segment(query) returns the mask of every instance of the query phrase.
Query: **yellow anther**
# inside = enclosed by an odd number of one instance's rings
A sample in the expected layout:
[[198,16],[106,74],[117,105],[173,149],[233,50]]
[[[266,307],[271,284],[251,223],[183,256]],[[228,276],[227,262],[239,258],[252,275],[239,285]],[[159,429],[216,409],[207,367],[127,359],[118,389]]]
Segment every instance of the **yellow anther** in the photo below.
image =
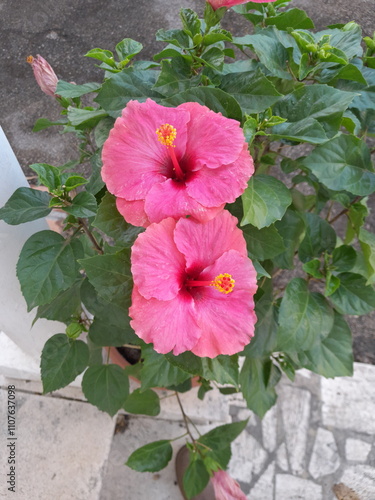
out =
[[164,146],[174,147],[173,143],[177,135],[177,131],[174,127],[169,124],[162,124],[156,131],[157,137],[158,135],[158,139]]
[[230,274],[224,273],[226,274],[221,274],[215,277],[215,279],[211,282],[211,286],[213,286],[219,291],[223,293],[227,294],[233,291],[235,285],[235,281]]

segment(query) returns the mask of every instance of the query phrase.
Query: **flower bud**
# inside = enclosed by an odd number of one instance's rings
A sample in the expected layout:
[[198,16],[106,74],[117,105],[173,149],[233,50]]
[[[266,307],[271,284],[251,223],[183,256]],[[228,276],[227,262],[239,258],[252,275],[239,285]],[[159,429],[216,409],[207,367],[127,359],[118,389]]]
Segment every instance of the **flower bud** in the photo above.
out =
[[58,78],[50,65],[44,58],[39,55],[35,58],[31,55],[27,57],[27,61],[32,67],[34,74],[36,80],[39,86],[44,93],[51,96],[56,96],[56,89],[58,81]]

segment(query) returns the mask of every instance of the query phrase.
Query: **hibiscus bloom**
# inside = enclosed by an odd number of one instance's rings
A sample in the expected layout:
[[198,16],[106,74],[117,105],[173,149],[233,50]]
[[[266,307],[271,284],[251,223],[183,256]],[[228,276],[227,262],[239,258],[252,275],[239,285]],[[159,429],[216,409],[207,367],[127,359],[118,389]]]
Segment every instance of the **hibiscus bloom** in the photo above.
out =
[[211,480],[214,487],[215,496],[216,500],[246,500],[247,498],[241,489],[239,485],[227,472],[222,470],[217,470]]
[[144,103],[130,101],[117,120],[103,148],[102,158],[103,162],[102,177],[109,191],[117,197],[117,208],[127,221],[134,225],[147,227],[150,223],[159,222],[167,217],[177,218],[189,215],[203,222],[212,218],[223,209],[225,203],[232,203],[247,188],[247,182],[254,170],[252,160],[239,122],[222,116],[197,103],[192,102],[184,103],[175,108],[170,108],[159,105],[150,99]]
[[38,54],[36,58],[32,56],[28,56],[27,61],[32,67],[34,74],[36,80],[42,91],[46,94],[50,96],[56,96],[55,92],[57,87],[58,79],[52,67],[43,57]]
[[[236,5],[248,3],[250,0],[211,0],[207,0],[213,8],[215,10],[221,7],[227,7],[229,8]],[[251,1],[255,3],[267,3],[274,2],[277,0],[252,0]]]
[[153,343],[156,351],[163,354],[173,351],[174,356],[189,350],[198,356],[213,358],[221,354],[231,355],[241,351],[250,341],[254,333],[255,316],[253,296],[256,291],[256,272],[247,254],[246,244],[242,232],[236,225],[238,220],[225,210],[206,223],[201,223],[191,218],[183,218],[177,221],[172,218],[168,218],[157,224],[150,225],[145,232],[139,235],[132,249],[131,261],[134,286],[129,314],[132,319],[131,325],[138,336],[148,343]]

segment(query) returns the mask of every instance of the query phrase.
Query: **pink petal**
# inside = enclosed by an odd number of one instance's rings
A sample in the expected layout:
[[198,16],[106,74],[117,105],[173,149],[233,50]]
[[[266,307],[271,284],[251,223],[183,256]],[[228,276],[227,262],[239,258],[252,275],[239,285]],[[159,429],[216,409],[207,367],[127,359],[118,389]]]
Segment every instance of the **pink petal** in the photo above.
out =
[[150,221],[153,222],[159,222],[168,217],[172,217],[176,219],[189,215],[200,221],[204,222],[212,218],[223,209],[224,204],[220,202],[218,207],[207,208],[199,203],[193,198],[188,195],[185,183],[176,181],[168,178],[165,182],[156,184],[152,188],[146,197],[145,206],[145,210]]
[[171,218],[167,218],[158,224],[153,224],[147,228],[147,231],[139,235],[132,248],[131,260],[132,264],[131,268],[135,284],[138,288],[140,293],[147,299],[154,297],[163,301],[167,301],[174,298],[178,293],[182,286],[185,275],[185,258],[178,250],[173,239],[173,232],[176,224],[175,220]]
[[199,287],[199,292],[193,295],[197,312],[198,323],[202,331],[201,336],[191,352],[201,357],[208,357],[213,358],[221,354],[231,355],[240,352],[250,341],[254,333],[254,326],[256,322],[253,297],[257,289],[256,278],[256,272],[250,260],[233,249],[222,255],[215,263],[204,270],[198,278],[204,280],[213,280],[216,276],[226,273],[230,274],[235,281],[234,290],[228,294],[224,294],[212,287]]
[[241,489],[239,484],[225,471],[221,470],[216,471],[211,479],[214,488],[215,496],[215,500],[247,500],[247,498]]
[[140,226],[147,227],[151,224],[149,220],[144,209],[144,200],[128,201],[122,198],[116,198],[116,204],[117,208],[120,213],[124,217],[127,222],[135,226]]
[[199,223],[191,219],[181,219],[177,222],[174,234],[174,240],[179,251],[184,254],[188,268],[196,268],[201,270],[211,264],[225,252],[231,249],[237,250],[242,255],[247,256],[247,252],[246,243],[242,232],[236,225],[238,221],[227,211],[223,209],[216,217],[205,223]]
[[196,170],[205,165],[209,168],[215,168],[235,162],[242,151],[245,140],[243,132],[238,121],[224,117],[220,113],[216,113],[205,106],[193,102],[189,102],[180,105],[177,109],[185,110],[190,113],[190,120],[187,126],[188,132],[185,157],[183,158],[189,166],[189,170]]
[[131,325],[137,335],[147,343],[153,342],[155,351],[165,354],[173,350],[173,354],[177,355],[192,348],[196,343],[200,335],[200,331],[196,321],[194,306],[194,301],[190,295],[184,289],[173,299],[169,301],[160,301],[156,299],[147,300],[141,295],[136,287],[133,288],[132,305],[129,310],[129,314],[132,319]]
[[190,179],[186,182],[187,192],[191,197],[206,206],[216,206],[222,203],[231,203],[235,201],[237,197],[241,195],[247,187],[247,182],[254,171],[253,160],[249,153],[247,144],[245,143],[242,151],[239,157],[234,163],[215,169],[211,169],[204,167],[194,173]]
[[178,108],[167,108],[159,105],[148,98],[144,104],[137,101],[130,101],[124,110],[121,117],[116,120],[114,127],[103,147],[102,158],[103,162],[102,177],[109,191],[117,196],[130,200],[136,200],[143,199],[149,190],[155,183],[164,181],[168,177],[171,167],[171,162],[167,148],[158,141],[156,130],[162,125],[167,123],[175,127],[177,131],[177,136],[175,142],[175,152],[178,157],[182,157],[185,153],[187,130],[187,123],[190,117],[189,112]]

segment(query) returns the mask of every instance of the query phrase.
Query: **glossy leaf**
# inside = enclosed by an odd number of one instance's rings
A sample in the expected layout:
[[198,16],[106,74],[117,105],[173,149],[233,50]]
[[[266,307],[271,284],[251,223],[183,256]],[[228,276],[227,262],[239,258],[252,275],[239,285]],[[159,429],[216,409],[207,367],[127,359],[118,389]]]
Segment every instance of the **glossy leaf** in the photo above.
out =
[[318,147],[303,160],[303,163],[318,179],[323,184],[334,191],[344,190],[356,195],[365,196],[375,191],[375,174],[373,170],[369,149],[363,141],[352,135],[342,134]]
[[336,310],[342,314],[357,315],[367,314],[374,310],[375,306],[375,292],[372,286],[366,285],[366,279],[362,276],[352,273],[342,273],[337,276],[340,280],[340,285],[336,292],[329,297]]
[[85,396],[90,403],[98,407],[99,409],[108,413],[112,416],[116,414],[119,409],[122,408],[129,394],[129,381],[127,376],[124,371],[119,366],[111,364],[95,365],[89,367],[84,374],[82,382],[82,389]]
[[274,225],[260,229],[258,229],[250,225],[243,227],[243,232],[247,245],[248,252],[250,257],[262,261],[273,258],[284,251],[285,247],[282,239]]
[[55,334],[46,343],[43,349],[41,357],[41,376],[43,384],[43,393],[54,391],[68,385],[87,367],[89,359],[89,351],[87,346],[83,341],[70,339],[64,334]]
[[122,246],[129,247],[133,244],[139,233],[143,231],[143,228],[135,227],[125,221],[124,217],[119,213],[116,207],[116,199],[111,193],[107,192],[102,199],[98,209],[97,215],[92,223],[93,226],[99,229],[109,236],[114,239],[116,243]]
[[185,471],[183,478],[183,488],[187,498],[191,499],[201,493],[207,485],[210,479],[210,476],[207,470],[203,461],[199,458],[190,462],[188,466]]
[[245,112],[249,114],[262,112],[276,103],[280,99],[281,95],[276,89],[270,80],[268,80],[260,69],[255,72],[237,73],[235,78],[231,75],[227,75],[222,78],[221,88],[235,98]]
[[68,213],[77,217],[87,218],[96,215],[97,209],[97,203],[95,197],[90,193],[86,191],[82,191],[75,196],[72,201],[72,205],[65,207],[61,207]]
[[0,220],[4,220],[7,224],[16,225],[45,217],[50,213],[51,209],[49,205],[50,199],[48,193],[26,187],[21,187],[16,190],[6,203],[0,210]]
[[249,409],[253,411],[262,419],[268,410],[275,404],[277,397],[275,388],[281,376],[280,370],[268,359],[246,358],[241,371],[240,376],[241,389],[245,400]]
[[352,340],[351,332],[349,327],[341,315],[335,313],[334,323],[331,331],[328,336],[310,350],[304,352],[299,355],[300,363],[306,368],[328,378],[340,376],[351,376],[353,373],[353,363]]
[[303,263],[316,257],[318,257],[325,251],[332,252],[336,244],[336,233],[330,224],[316,214],[312,213],[306,213],[305,218],[306,230],[304,239],[303,239],[299,248],[299,257]]
[[288,208],[282,220],[275,223],[275,227],[282,238],[285,246],[285,250],[274,258],[274,261],[277,266],[283,269],[292,269],[294,265],[294,258],[295,252],[299,246],[305,235],[305,223],[303,217],[300,213]]
[[124,404],[123,408],[128,412],[134,414],[140,414],[144,415],[155,416],[160,413],[160,401],[158,396],[154,391],[150,390],[151,389],[141,392],[140,389],[136,389],[129,395]]
[[172,457],[173,451],[169,440],[160,440],[146,445],[133,452],[128,459],[125,465],[139,472],[156,472],[166,467]]
[[281,302],[279,313],[278,350],[283,351],[293,351],[297,349],[305,350],[310,349],[319,338],[323,338],[327,336],[331,330],[333,325],[333,311],[324,296],[319,293],[309,291],[307,282],[300,278],[293,278],[286,287],[285,293]]
[[127,248],[114,254],[100,255],[80,260],[90,281],[95,288],[97,292],[101,297],[110,302],[116,302],[124,307],[130,304],[130,297],[132,289],[132,278],[130,270],[130,252]]
[[251,224],[259,229],[269,226],[277,220],[280,220],[284,215],[287,208],[292,203],[292,199],[290,192],[282,182],[272,176],[266,175],[257,175],[250,178],[247,188],[242,196],[244,216],[241,222],[241,226]]
[[55,232],[46,230],[33,234],[26,242],[22,249],[17,265],[17,275],[21,285],[21,289],[28,306],[28,310],[32,309],[36,306],[50,303],[58,294],[72,286],[79,276],[79,266],[76,260],[81,257],[83,252],[81,243],[77,240],[73,240],[68,242],[59,234]]

